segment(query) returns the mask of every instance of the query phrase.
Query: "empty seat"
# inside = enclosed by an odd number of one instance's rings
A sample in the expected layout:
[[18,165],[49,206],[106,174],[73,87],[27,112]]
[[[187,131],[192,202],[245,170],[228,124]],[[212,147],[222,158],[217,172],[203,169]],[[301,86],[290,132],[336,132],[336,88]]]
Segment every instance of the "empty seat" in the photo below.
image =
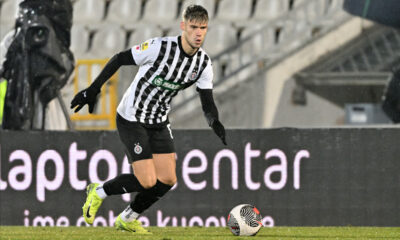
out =
[[142,24],[136,26],[129,39],[128,48],[133,47],[131,46],[137,45],[149,39],[156,37],[161,37],[162,35],[162,30],[155,25],[149,24]]
[[293,8],[295,8],[304,4],[309,1],[305,0],[294,0],[292,4]]
[[103,18],[105,10],[105,4],[104,0],[78,0],[74,3],[73,10],[73,22],[76,23],[82,23],[86,24],[95,23],[99,23]]
[[219,4],[218,11],[216,18],[220,20],[227,21],[240,21],[249,19],[251,12],[252,4],[252,0],[220,0]]
[[[90,78],[89,77],[89,70],[88,66],[84,65],[79,65],[81,66],[77,66],[76,71],[73,73],[77,74],[74,76],[77,77],[78,81],[77,82],[77,87],[76,91],[79,91],[80,89],[84,89],[88,87],[94,80],[99,72],[98,69],[99,68],[97,65],[93,65],[93,68],[91,69]],[[76,85],[72,84],[71,88],[75,88],[75,86]]]
[[204,44],[204,48],[210,56],[214,56],[224,50],[228,48],[236,43],[236,31],[231,25],[227,24],[215,24],[217,25],[213,25],[209,26],[209,28]]
[[72,26],[71,33],[71,44],[70,48],[71,50],[74,54],[76,59],[83,58],[85,54],[86,54],[89,46],[89,32],[85,27],[84,25],[79,25],[75,24]]
[[15,23],[16,18],[18,14],[19,6],[18,8],[19,3],[23,0],[9,0],[4,2],[3,2],[1,6],[0,17],[0,23],[3,25],[10,25],[11,23]]
[[325,18],[329,4],[327,1],[328,0],[319,0],[311,2],[310,3],[306,5],[307,10],[306,10],[308,14],[307,15],[307,21],[310,23],[315,23],[315,22],[320,20],[325,19]]
[[167,23],[176,19],[177,18],[178,0],[147,0],[146,2],[145,9],[143,17],[143,21],[158,23]]
[[214,17],[215,7],[215,0],[183,0],[182,8],[182,12],[188,6],[192,4],[200,5],[204,7],[207,11],[210,19]]
[[300,46],[307,39],[311,38],[312,34],[311,30],[312,26],[308,24],[304,21],[299,21],[296,19],[287,19],[283,25],[282,23],[282,28],[278,41],[279,44],[284,44],[281,46],[286,46],[281,48],[279,48],[283,51],[289,51],[294,49]]
[[[243,79],[248,77],[252,75],[258,71],[258,66],[257,62],[261,57],[263,60],[270,59],[274,59],[280,55],[280,48],[277,48],[277,41],[278,41],[276,33],[279,26],[268,25],[262,24],[257,24],[247,27],[249,28],[244,29],[241,35],[241,39],[248,39],[248,40],[240,46],[240,53],[239,62],[242,66],[246,64],[251,64],[236,75],[239,79]],[[247,37],[252,36],[249,40]]]
[[260,20],[267,20],[276,18],[283,14],[287,12],[289,7],[289,3],[288,0],[257,0],[255,11],[253,17],[253,19]]
[[[304,1],[295,3],[292,18],[298,19],[300,21],[305,21],[309,24],[314,26],[318,26],[326,24],[335,21],[332,17],[328,17],[327,15],[331,8],[335,8],[337,1],[320,0],[310,1]],[[341,4],[339,7],[341,8]]]
[[328,12],[333,11],[335,11],[339,9],[343,11],[344,13],[345,11],[343,9],[343,4],[344,0],[336,0],[334,1],[330,1],[326,4],[328,5],[327,10]]
[[93,38],[92,45],[90,49],[90,57],[95,58],[108,58],[112,57],[116,53],[125,49],[125,37],[126,35],[124,30],[117,26],[113,25],[105,25],[96,32]]
[[[332,21],[336,21],[343,17],[344,15],[348,15],[348,14],[343,8],[343,4],[344,0],[336,0],[329,2],[329,3],[327,7],[327,14]],[[334,13],[333,15],[331,14]]]
[[177,36],[182,34],[182,30],[180,29],[179,25],[175,25],[177,26],[172,26],[170,27],[172,28],[168,29],[167,34],[167,36]]
[[11,44],[13,40],[13,38],[15,31],[11,31],[6,34],[5,35],[0,41],[0,73],[3,66],[3,64],[6,59],[6,55]]
[[14,23],[10,23],[6,24],[1,23],[0,26],[0,41],[11,31],[14,29]]
[[267,26],[263,24],[255,24],[251,25],[243,30],[240,39],[242,40],[246,39],[251,36],[250,40],[247,40],[246,43],[241,46],[241,52],[243,61],[246,62],[250,61],[252,57],[266,50],[271,48],[275,43],[275,33],[276,29],[272,26]]
[[106,21],[110,22],[126,24],[131,23],[136,21],[140,18],[141,10],[141,5],[142,1],[140,0],[113,0],[110,4]]

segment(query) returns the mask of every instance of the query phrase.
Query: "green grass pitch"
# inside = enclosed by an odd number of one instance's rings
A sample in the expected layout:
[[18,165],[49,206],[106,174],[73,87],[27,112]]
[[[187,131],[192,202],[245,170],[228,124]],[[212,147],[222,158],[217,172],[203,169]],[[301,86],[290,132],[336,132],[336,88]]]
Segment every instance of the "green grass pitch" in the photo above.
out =
[[91,227],[87,228],[83,227],[27,227],[5,226],[0,226],[0,240],[12,239],[13,240],[23,239],[30,240],[53,240],[57,239],[74,240],[84,240],[105,239],[109,240],[126,239],[133,240],[131,239],[178,240],[191,240],[236,239],[297,239],[305,239],[400,239],[400,227],[306,227],[285,227],[263,228],[260,231],[255,237],[237,237],[232,235],[228,228],[220,227],[211,227],[207,228],[203,227],[150,227],[151,235],[137,235],[127,232],[123,232],[117,231],[110,227]]

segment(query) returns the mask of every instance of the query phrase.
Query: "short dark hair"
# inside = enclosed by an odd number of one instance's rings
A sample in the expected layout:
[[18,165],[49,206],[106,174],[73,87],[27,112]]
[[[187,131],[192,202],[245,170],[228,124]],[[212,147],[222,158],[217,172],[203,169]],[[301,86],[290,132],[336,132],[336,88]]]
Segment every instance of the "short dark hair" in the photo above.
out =
[[208,19],[208,14],[207,10],[203,7],[199,5],[195,5],[194,4],[187,6],[184,10],[182,14],[182,20],[185,21],[193,21],[204,22],[208,22],[209,18]]

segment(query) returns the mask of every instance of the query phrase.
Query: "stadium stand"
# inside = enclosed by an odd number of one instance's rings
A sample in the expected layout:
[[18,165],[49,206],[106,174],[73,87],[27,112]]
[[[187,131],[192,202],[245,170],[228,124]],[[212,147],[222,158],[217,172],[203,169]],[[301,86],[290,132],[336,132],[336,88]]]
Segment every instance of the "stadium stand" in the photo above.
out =
[[[315,41],[354,19],[342,10],[342,0],[169,0],[74,0],[74,23],[72,31],[72,43],[71,47],[77,59],[107,58],[116,52],[140,43],[150,38],[158,36],[171,36],[180,34],[179,24],[181,10],[193,2],[207,7],[211,18],[208,35],[203,47],[212,58],[215,71],[215,80],[216,92],[221,95],[227,94],[232,86],[252,80],[256,74],[263,74],[270,68],[289,56],[310,45]],[[174,101],[172,116],[184,115],[193,107],[192,102],[196,95],[195,91],[188,90],[179,95]],[[1,38],[12,27],[14,18],[10,16],[11,8],[16,6],[15,1],[7,0],[1,0],[1,23],[0,34]],[[363,71],[368,68],[359,61],[348,60],[340,65],[332,64],[336,71],[349,68],[355,64],[359,70]],[[272,126],[272,121],[268,120],[258,126]],[[365,58],[364,53],[356,55],[358,59]],[[386,60],[389,55],[382,55],[380,59]],[[132,74],[120,74],[126,78]],[[385,46],[386,42],[375,44]],[[126,81],[119,81],[123,85]]]
[[255,20],[268,20],[273,19],[287,12],[289,8],[289,1],[275,0],[258,0],[255,7],[255,11],[253,17],[251,17]]
[[252,4],[252,0],[220,0],[219,3],[218,13],[216,17],[216,20],[228,21],[233,21],[238,22],[249,19],[251,15]]
[[0,38],[3,39],[9,31],[10,32],[14,27],[14,23],[11,23],[7,24],[0,24]]
[[[177,18],[178,14],[178,0],[148,0],[145,5],[145,9],[142,21],[151,22],[162,24],[163,23],[167,23],[173,21]],[[165,10],[168,9],[167,11]]]
[[11,31],[14,27],[15,21],[15,19],[18,13],[18,5],[20,1],[21,0],[9,1],[11,0],[6,1],[2,0],[1,2],[0,0],[0,41],[4,38],[7,33]]
[[220,24],[214,24],[209,26],[208,32],[203,47],[209,54],[210,56],[214,56],[219,53],[226,49],[227,49],[234,45],[237,41],[236,32],[234,28],[230,24],[226,24],[222,23]]
[[70,48],[74,55],[80,58],[81,58],[86,55],[89,47],[89,40],[90,34],[86,27],[83,25],[74,24],[72,27],[71,32],[71,44]]
[[182,32],[182,30],[178,27],[174,26],[176,27],[171,26],[170,28],[166,29],[166,35],[169,36],[176,36],[181,34]]
[[289,49],[294,49],[300,46],[301,46],[305,39],[310,39],[312,36],[312,25],[308,24],[304,21],[298,21],[295,19],[288,19],[284,21],[286,22],[278,23],[278,25],[281,30],[279,34],[279,38],[277,41],[282,44],[286,44],[286,48],[283,48],[279,50],[283,52]]
[[[280,98],[290,101],[291,91],[287,92],[285,82],[299,69],[316,60],[319,53],[313,50],[312,46],[322,52],[329,53],[328,49],[339,47],[342,40],[347,41],[339,32],[346,28],[354,28],[349,36],[356,36],[362,26],[358,23],[359,19],[353,18],[342,10],[342,1],[316,1],[290,1],[278,16],[267,21],[260,21],[261,25],[243,29],[238,43],[229,49],[225,50],[224,53],[213,58],[213,64],[219,67],[221,61],[225,62],[230,57],[229,62],[240,63],[237,67],[225,69],[224,73],[215,79],[215,91],[220,97],[219,105],[236,110],[229,113],[221,113],[221,116],[232,121],[227,124],[233,127],[245,126],[260,127],[283,126],[292,126],[300,114],[307,113],[309,118],[312,111],[293,111],[294,115],[285,115],[286,111],[279,111],[282,115],[278,114],[277,109],[281,109],[282,102]],[[197,97],[193,95],[187,98],[175,101],[172,110],[171,118],[181,127],[190,127],[202,125],[200,120],[201,112],[198,105],[190,110],[184,106]],[[330,110],[322,111],[328,117],[320,118],[321,122],[335,123],[336,119],[334,114],[343,114],[343,109],[332,107],[332,103],[319,103],[323,107]],[[257,110],[243,110],[242,101],[261,102]],[[320,39],[327,39],[336,38],[336,34],[341,35],[340,39],[330,40],[329,45],[319,44]],[[246,116],[254,116],[255,111],[262,119],[250,118]],[[287,120],[282,124],[278,123],[284,115]],[[269,39],[268,44],[263,46],[264,39]],[[256,1],[256,5],[261,6],[262,1]],[[237,115],[242,111],[247,112],[242,116]],[[287,65],[289,61],[296,61],[292,65]],[[255,12],[252,19],[258,19]],[[255,87],[246,86],[251,82]],[[285,72],[275,72],[275,68]],[[254,54],[247,54],[251,50]],[[300,120],[299,123],[308,123]],[[309,121],[311,125],[316,122]],[[274,76],[270,79],[266,76]],[[335,19],[330,21],[325,19]],[[264,50],[256,51],[260,48]]]
[[98,24],[101,22],[104,17],[105,11],[105,1],[103,0],[78,0],[74,3],[73,8],[73,21],[75,25],[75,23],[88,24],[86,25]]
[[[229,24],[225,23],[216,24],[210,25],[206,38],[204,42],[203,47],[210,56],[212,58],[219,54],[225,50],[233,46],[237,43],[237,39],[236,32],[235,28]],[[219,76],[223,75],[227,68],[232,68],[236,62],[229,60],[234,59],[229,55],[224,55],[218,63],[213,63],[214,71],[214,76]]]
[[210,19],[213,19],[215,14],[216,6],[215,0],[183,0],[183,1],[182,5],[181,10],[186,8],[188,5],[193,4],[197,4],[203,6],[207,9],[209,16]]
[[252,36],[254,32],[260,31],[263,27],[264,25],[261,23],[257,24],[255,24],[246,28],[241,32],[240,39],[242,40],[246,38],[252,37],[252,38],[251,42],[252,43],[247,45],[245,50],[243,52],[244,55],[250,54],[252,55],[256,53],[257,51],[261,51],[271,47],[272,46],[279,40],[276,39],[277,35],[276,32],[278,31],[279,27],[280,26],[271,26],[263,31],[262,34],[258,34],[258,35],[253,37]]
[[103,25],[94,35],[92,44],[89,50],[89,55],[93,58],[110,58],[116,53],[125,49],[125,38],[126,40],[125,31],[121,28],[114,25]]
[[[342,107],[349,103],[379,103],[381,99],[392,66],[396,65],[399,60],[400,52],[400,32],[392,28],[379,26],[374,26],[363,33],[363,35],[347,44],[337,51],[329,55],[305,69],[296,75],[295,79],[298,84],[315,93]],[[331,90],[336,89],[336,91]]]
[[110,4],[107,12],[108,12],[107,16],[106,21],[109,22],[120,24],[134,23],[136,21],[141,17],[141,13],[142,1],[140,0],[113,0]]
[[150,24],[141,24],[135,25],[135,29],[134,27],[132,34],[130,36],[129,41],[127,46],[128,48],[141,43],[151,38],[155,37],[162,36],[163,32],[162,31],[157,25],[148,23]]
[[20,0],[12,0],[14,1],[6,0],[8,1],[3,1],[1,5],[0,17],[0,21],[1,25],[8,25],[13,24],[18,13],[18,4],[22,1]]
[[[251,62],[254,56],[258,53],[266,50],[270,48],[275,45],[278,40],[278,36],[277,32],[279,32],[280,26],[271,26],[267,29],[263,28],[263,25],[264,24],[253,24],[252,26],[244,29],[241,33],[240,37],[240,41],[246,41],[246,39],[252,39],[247,44],[241,45],[240,58],[235,61],[236,65],[241,65]],[[256,72],[257,68],[254,66],[243,70],[237,73],[241,75],[250,76],[252,72]],[[262,34],[258,34],[255,36],[252,34],[263,29]],[[270,52],[268,57],[272,57],[278,53],[278,51],[274,53]],[[236,70],[240,68],[237,66]]]

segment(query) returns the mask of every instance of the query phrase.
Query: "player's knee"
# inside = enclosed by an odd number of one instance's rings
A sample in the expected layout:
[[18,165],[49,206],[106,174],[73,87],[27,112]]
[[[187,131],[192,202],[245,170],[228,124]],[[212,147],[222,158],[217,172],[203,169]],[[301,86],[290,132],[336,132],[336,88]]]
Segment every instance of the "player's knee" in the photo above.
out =
[[177,180],[177,179],[176,175],[172,176],[171,176],[159,178],[159,181],[167,185],[168,185],[172,186],[176,184]]
[[148,189],[156,185],[157,180],[156,176],[146,176],[139,179],[138,179],[143,188]]

